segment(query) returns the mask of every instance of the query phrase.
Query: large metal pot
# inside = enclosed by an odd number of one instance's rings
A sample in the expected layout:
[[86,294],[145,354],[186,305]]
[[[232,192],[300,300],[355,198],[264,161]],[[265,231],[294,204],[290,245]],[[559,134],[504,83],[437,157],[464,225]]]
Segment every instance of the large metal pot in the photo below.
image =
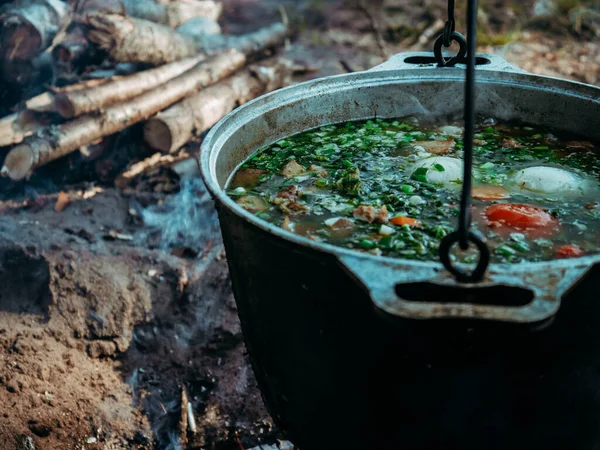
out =
[[[300,131],[327,124],[376,117],[392,118],[415,114],[451,114],[463,109],[464,68],[436,68],[427,54],[401,54],[372,71],[320,79],[284,89],[247,104],[222,120],[205,140],[200,157],[202,174],[217,204],[237,305],[254,370],[270,414],[302,450],[333,449],[434,449],[536,449],[587,450],[600,448],[600,256],[572,260],[512,265],[492,265],[483,284],[461,286],[436,262],[427,263],[377,257],[310,241],[269,224],[242,210],[222,190],[235,168],[258,148]],[[600,88],[528,74],[495,57],[483,54],[479,59],[477,108],[480,113],[505,120],[516,119],[600,139]]]

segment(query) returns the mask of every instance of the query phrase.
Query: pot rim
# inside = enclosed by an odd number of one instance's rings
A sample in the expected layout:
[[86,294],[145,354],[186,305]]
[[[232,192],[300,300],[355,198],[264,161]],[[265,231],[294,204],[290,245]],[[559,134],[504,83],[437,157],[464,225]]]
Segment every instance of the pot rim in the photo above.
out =
[[[431,69],[375,70],[324,77],[289,86],[262,96],[243,105],[227,115],[212,128],[203,141],[199,156],[200,172],[206,186],[213,198],[239,217],[264,231],[287,241],[312,250],[329,254],[339,259],[343,256],[363,259],[373,263],[400,264],[426,269],[445,270],[440,261],[423,261],[372,255],[368,253],[336,246],[328,243],[316,242],[283,229],[252,214],[241,207],[231,199],[217,181],[215,165],[218,152],[213,149],[226,141],[243,123],[237,119],[252,110],[252,116],[257,117],[272,109],[276,97],[278,106],[294,104],[296,100],[304,97],[317,95],[331,90],[332,84],[340,89],[355,89],[372,85],[376,80],[378,85],[430,81],[464,81],[464,69],[456,68]],[[488,70],[483,66],[478,75],[478,84],[491,83],[543,89],[555,93],[562,93],[596,102],[600,111],[600,88],[589,84],[552,77],[519,72]],[[590,267],[600,261],[600,253],[577,258],[536,262],[490,264],[490,268],[497,272],[512,273],[522,272],[524,267],[538,270],[549,269],[566,269],[574,265]]]

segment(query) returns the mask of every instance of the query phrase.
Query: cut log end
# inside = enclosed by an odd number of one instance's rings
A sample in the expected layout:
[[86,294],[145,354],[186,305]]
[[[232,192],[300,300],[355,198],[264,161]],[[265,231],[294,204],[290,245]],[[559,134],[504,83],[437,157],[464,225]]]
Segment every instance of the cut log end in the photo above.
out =
[[64,63],[73,62],[80,58],[80,57],[84,55],[88,48],[85,42],[65,42],[67,43],[62,43],[56,46],[52,53],[54,60]]
[[64,118],[69,119],[75,117],[75,108],[68,96],[63,93],[59,93],[55,95],[54,101],[54,105],[57,112]]
[[32,58],[40,51],[42,44],[42,37],[38,30],[29,23],[15,19],[8,19],[2,29],[1,46],[4,50],[4,59],[9,60],[28,60]]
[[152,118],[144,125],[144,136],[146,141],[151,147],[164,153],[170,152],[173,146],[173,138],[170,127],[163,120],[156,118]]
[[34,152],[30,145],[26,144],[21,144],[12,149],[7,155],[4,162],[4,166],[1,171],[2,176],[7,176],[14,181],[22,180],[31,174],[35,164],[34,157]]

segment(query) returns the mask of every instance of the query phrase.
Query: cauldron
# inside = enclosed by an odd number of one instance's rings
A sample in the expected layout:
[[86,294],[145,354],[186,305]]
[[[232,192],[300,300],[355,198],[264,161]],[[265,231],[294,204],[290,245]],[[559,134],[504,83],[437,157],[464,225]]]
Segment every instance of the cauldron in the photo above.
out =
[[[270,415],[301,450],[347,450],[536,449],[590,450],[600,448],[600,256],[538,263],[492,265],[481,284],[458,284],[438,262],[420,262],[378,257],[311,241],[264,222],[241,208],[225,195],[224,187],[237,166],[258,149],[293,134],[319,126],[355,120],[429,114],[448,115],[463,110],[464,67],[437,68],[428,53],[400,54],[371,71],[319,79],[287,88],[250,102],[223,119],[206,138],[200,154],[201,171],[207,186],[216,201],[236,300],[252,365]],[[600,140],[600,89],[588,85],[528,74],[491,55],[478,56],[477,113],[505,120],[519,120]]]

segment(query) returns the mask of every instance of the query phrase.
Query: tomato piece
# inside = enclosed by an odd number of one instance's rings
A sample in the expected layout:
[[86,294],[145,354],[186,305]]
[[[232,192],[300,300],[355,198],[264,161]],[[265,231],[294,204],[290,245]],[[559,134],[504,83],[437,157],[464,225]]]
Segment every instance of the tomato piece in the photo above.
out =
[[490,224],[498,225],[498,224],[517,229],[529,229],[552,228],[557,224],[557,220],[547,212],[540,208],[528,205],[520,204],[499,204],[490,206],[486,209],[485,214]]
[[561,259],[572,258],[580,257],[585,255],[585,252],[579,247],[575,245],[564,245],[559,247],[556,253],[556,257]]
[[420,225],[419,221],[413,218],[402,216],[398,216],[391,219],[390,218],[390,223],[399,226],[407,225],[411,227],[416,227]]
[[492,185],[480,185],[473,188],[473,198],[485,201],[502,200],[510,197],[510,194],[507,190],[500,186]]

